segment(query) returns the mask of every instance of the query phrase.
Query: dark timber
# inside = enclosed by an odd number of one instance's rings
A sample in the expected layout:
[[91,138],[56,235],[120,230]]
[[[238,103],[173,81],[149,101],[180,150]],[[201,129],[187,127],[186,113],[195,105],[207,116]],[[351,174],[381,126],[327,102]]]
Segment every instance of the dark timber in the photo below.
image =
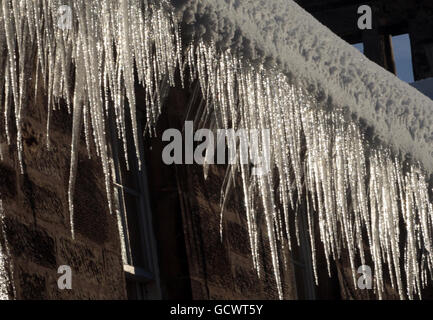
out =
[[[396,73],[393,55],[391,37],[403,34],[409,34],[411,44],[413,68],[415,80],[433,77],[433,0],[372,0],[368,1],[352,0],[294,0],[303,8],[339,36],[351,44],[364,43],[364,52],[367,57],[391,72]],[[358,17],[358,7],[365,4],[370,5],[373,11],[373,30],[360,30],[357,25]]]

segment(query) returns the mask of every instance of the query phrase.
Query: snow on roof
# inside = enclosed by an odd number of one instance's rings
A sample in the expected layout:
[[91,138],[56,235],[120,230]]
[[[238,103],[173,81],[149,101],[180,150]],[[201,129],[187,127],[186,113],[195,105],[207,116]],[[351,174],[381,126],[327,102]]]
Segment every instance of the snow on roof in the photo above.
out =
[[426,169],[433,173],[433,101],[408,84],[374,63],[319,22],[294,2],[285,0],[228,0],[224,1],[204,0],[175,0],[174,3],[184,23],[184,35],[212,40],[221,48],[229,47],[241,53],[244,57],[277,66],[303,86],[313,92],[324,101],[331,101],[334,106],[347,107],[355,117],[365,122],[372,127],[375,136],[396,150],[411,154],[417,159],[421,161]]
[[[55,99],[64,98],[73,112],[73,122],[68,197],[72,237],[74,233],[74,195],[79,143],[83,127],[86,134],[86,145],[93,138],[105,177],[108,204],[111,212],[111,173],[105,122],[110,109],[116,114],[117,133],[127,150],[125,109],[129,109],[135,147],[139,159],[139,133],[136,118],[135,80],[139,80],[146,93],[146,114],[148,129],[153,127],[162,111],[161,82],[176,87],[175,75],[180,66],[181,85],[189,69],[192,82],[197,79],[207,106],[201,112],[214,115],[213,126],[219,128],[271,129],[273,137],[270,144],[262,139],[256,145],[254,153],[270,154],[261,164],[278,172],[278,189],[275,189],[274,174],[253,175],[248,166],[233,164],[234,171],[241,175],[251,253],[255,270],[260,274],[259,217],[264,217],[278,296],[283,297],[279,253],[291,246],[290,216],[299,208],[295,198],[305,194],[307,203],[313,203],[313,210],[307,209],[313,268],[317,284],[314,231],[311,222],[318,217],[320,237],[330,271],[329,258],[336,258],[342,247],[347,248],[354,281],[356,273],[355,257],[359,253],[363,265],[365,258],[364,252],[369,250],[377,274],[374,281],[380,298],[384,287],[382,267],[386,260],[391,279],[395,278],[400,298],[419,296],[426,275],[433,275],[432,224],[433,211],[425,175],[416,163],[410,163],[407,171],[401,157],[393,157],[387,148],[372,148],[368,151],[358,125],[338,112],[326,112],[321,106],[344,109],[372,127],[377,138],[401,151],[411,153],[433,172],[432,153],[433,101],[368,60],[354,48],[340,39],[290,0],[198,1],[176,0],[177,12],[183,20],[183,36],[179,35],[177,22],[163,0],[150,5],[138,0],[72,1],[74,23],[69,31],[58,27],[56,6],[39,7],[40,2],[3,1],[0,7],[0,46],[7,54],[0,57],[0,87],[5,94],[6,110],[15,114],[18,159],[23,173],[21,120],[22,108],[26,106],[28,51],[37,48],[37,65],[46,79],[49,111]],[[231,179],[222,188],[222,210],[231,185]],[[405,251],[400,255],[400,232],[406,234]],[[74,92],[69,92],[71,68],[75,68]],[[192,37],[198,41],[186,47],[181,46]],[[250,60],[265,63],[254,66],[247,65]],[[228,180],[233,178],[231,168],[227,173]],[[278,242],[286,237],[288,241],[283,245]],[[278,70],[266,70],[276,64]],[[306,149],[300,148],[304,137]],[[366,227],[367,237],[360,229]],[[368,239],[369,248],[363,248]]]

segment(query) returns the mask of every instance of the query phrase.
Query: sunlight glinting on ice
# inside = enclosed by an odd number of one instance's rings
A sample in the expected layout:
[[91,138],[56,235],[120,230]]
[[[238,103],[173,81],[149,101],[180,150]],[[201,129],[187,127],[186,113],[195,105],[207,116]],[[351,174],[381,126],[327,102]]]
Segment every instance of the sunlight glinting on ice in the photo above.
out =
[[[384,264],[388,266],[389,277],[402,298],[420,296],[421,290],[432,278],[432,242],[433,210],[425,175],[420,164],[407,163],[384,147],[369,145],[358,125],[337,108],[332,111],[324,111],[306,91],[290,82],[284,74],[249,64],[229,51],[219,52],[212,43],[198,42],[183,48],[178,24],[167,3],[156,5],[139,0],[66,1],[52,0],[3,0],[0,11],[0,49],[7,52],[6,57],[0,56],[0,110],[7,140],[11,139],[10,126],[18,127],[16,141],[20,166],[23,171],[21,123],[28,95],[33,93],[27,82],[44,87],[48,95],[47,145],[49,141],[50,117],[60,99],[64,99],[73,116],[70,177],[68,193],[72,236],[74,235],[73,216],[74,193],[80,135],[84,127],[87,146],[93,140],[102,164],[109,207],[112,212],[111,189],[112,178],[106,133],[108,113],[114,112],[118,137],[124,144],[124,149],[133,148],[138,151],[141,135],[136,126],[135,80],[146,92],[147,132],[152,133],[162,109],[160,95],[161,83],[166,78],[171,87],[198,80],[208,113],[215,116],[214,123],[217,128],[271,129],[271,146],[259,141],[259,151],[270,152],[272,175],[252,176],[249,166],[239,163],[232,167],[241,177],[248,232],[254,267],[260,276],[259,216],[263,214],[278,294],[283,297],[280,265],[287,259],[284,248],[298,245],[289,239],[291,234],[299,238],[297,222],[295,231],[290,229],[289,220],[302,214],[307,216],[314,271],[317,282],[315,233],[317,229],[330,267],[331,259],[339,259],[343,250],[347,250],[355,284],[356,268],[370,258],[373,264],[375,290],[381,298],[384,288]],[[59,5],[70,5],[74,14],[72,30],[63,30],[57,26]],[[125,113],[129,108],[135,146],[127,146],[126,139]],[[36,53],[34,70],[40,70],[41,77],[29,81],[29,61],[33,56],[33,47]],[[227,170],[226,182],[232,179],[231,170]],[[181,84],[174,80],[179,71]],[[230,190],[222,190],[224,198]],[[308,210],[301,210],[303,202]],[[13,112],[15,124],[10,121]],[[224,183],[229,189],[233,183]]]
[[3,204],[0,199],[0,300],[9,300],[9,292],[12,287],[13,292],[15,289],[12,282],[10,281],[7,269],[7,258],[9,255],[9,250],[7,241],[5,233],[4,222],[4,213]]

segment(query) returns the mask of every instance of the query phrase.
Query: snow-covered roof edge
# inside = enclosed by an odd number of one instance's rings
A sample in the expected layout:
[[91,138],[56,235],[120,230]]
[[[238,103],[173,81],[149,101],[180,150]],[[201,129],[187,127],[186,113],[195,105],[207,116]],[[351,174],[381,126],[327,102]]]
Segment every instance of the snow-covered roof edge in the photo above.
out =
[[[148,129],[155,126],[162,111],[162,85],[179,86],[197,81],[205,106],[196,116],[213,115],[212,128],[245,128],[260,131],[270,130],[273,138],[267,143],[263,134],[252,152],[267,154],[262,161],[263,166],[277,173],[278,189],[275,189],[274,174],[254,174],[250,166],[241,163],[240,149],[235,163],[227,170],[221,196],[222,203],[221,218],[235,172],[241,176],[248,235],[253,263],[258,275],[262,272],[260,231],[264,217],[278,297],[283,298],[280,252],[284,255],[291,246],[290,218],[303,206],[298,206],[304,193],[308,210],[301,209],[307,218],[315,279],[317,285],[316,245],[314,221],[318,219],[320,237],[330,274],[330,259],[338,257],[341,248],[347,248],[355,286],[356,264],[365,264],[366,253],[372,258],[376,275],[374,280],[379,298],[384,290],[383,264],[387,263],[391,279],[395,279],[400,298],[419,296],[428,276],[433,274],[432,236],[433,214],[425,174],[416,163],[403,164],[401,157],[393,157],[387,148],[368,148],[357,125],[337,112],[328,112],[320,108],[320,101],[328,101],[327,94],[318,102],[320,87],[316,82],[346,99],[348,95],[343,87],[328,85],[308,62],[309,53],[302,49],[289,53],[290,68],[284,69],[301,83],[302,89],[278,72],[261,66],[249,66],[245,55],[266,57],[228,20],[222,24],[225,28],[211,27],[211,37],[206,36],[206,29],[193,24],[198,40],[185,48],[170,6],[162,0],[155,4],[140,0],[70,0],[73,24],[68,28],[59,27],[57,10],[61,0],[6,0],[0,7],[0,46],[7,54],[0,57],[0,95],[4,92],[5,112],[1,120],[7,123],[11,114],[15,116],[17,158],[22,174],[24,170],[22,127],[23,114],[28,106],[27,94],[35,92],[40,82],[45,85],[48,102],[47,128],[57,100],[64,99],[73,116],[71,159],[68,194],[71,234],[74,238],[74,194],[81,134],[84,130],[87,149],[92,139],[104,173],[108,205],[112,213],[112,167],[106,130],[110,111],[115,115],[117,136],[127,150],[127,122],[131,125],[138,162],[140,158],[140,137],[136,119],[136,80],[142,85],[146,95],[145,109]],[[244,57],[221,50],[206,42],[214,36],[218,43],[234,44],[224,33],[238,40],[239,48],[244,48]],[[208,27],[217,15],[213,9],[209,14],[197,8]],[[400,229],[405,235],[404,253],[400,249]],[[295,36],[295,43],[304,44],[306,38]],[[38,81],[26,82],[31,74],[36,74]],[[316,93],[316,99],[304,91],[309,88]],[[8,139],[10,125],[6,125],[3,133]],[[297,25],[302,28],[311,24],[302,22]],[[357,110],[357,106],[350,105],[347,110]],[[49,146],[50,137],[48,129],[46,139]],[[259,26],[267,32],[271,27]],[[119,222],[119,234],[124,231]],[[130,121],[124,115],[129,111]],[[181,82],[175,81],[178,73]],[[38,59],[30,59],[34,53]],[[334,102],[327,105],[338,107]]]
[[307,88],[325,101],[333,101],[332,105],[348,108],[355,117],[363,120],[374,129],[374,133],[380,140],[405,154],[409,153],[422,162],[426,170],[433,172],[433,102],[417,90],[368,59],[358,51],[316,20],[293,1],[281,0],[229,0],[225,1],[203,0],[172,0],[185,25],[184,34],[193,33],[197,36],[214,41],[221,47],[230,47],[242,53],[244,57],[270,64],[276,64],[286,73],[293,77],[302,87]]

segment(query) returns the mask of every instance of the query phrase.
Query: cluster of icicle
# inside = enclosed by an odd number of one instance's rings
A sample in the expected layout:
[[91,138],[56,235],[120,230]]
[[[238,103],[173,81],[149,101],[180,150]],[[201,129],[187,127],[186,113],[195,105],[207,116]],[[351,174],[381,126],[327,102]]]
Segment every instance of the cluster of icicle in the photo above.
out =
[[[60,99],[64,99],[73,115],[73,129],[69,197],[71,229],[73,234],[73,194],[77,165],[77,152],[80,134],[84,127],[87,147],[93,138],[105,175],[108,201],[111,209],[111,172],[106,133],[108,113],[115,114],[118,135],[124,144],[124,150],[133,147],[138,153],[141,133],[137,130],[135,113],[136,106],[134,85],[137,81],[146,91],[147,131],[151,132],[161,112],[160,90],[164,81],[174,87],[176,72],[180,74],[180,85],[184,86],[184,75],[191,82],[197,80],[201,87],[205,116],[213,116],[212,127],[219,128],[271,129],[271,145],[259,139],[259,151],[269,153],[273,175],[252,175],[250,166],[240,164],[231,166],[222,191],[223,204],[228,196],[234,173],[241,175],[252,257],[257,273],[261,273],[259,259],[259,216],[264,215],[278,293],[283,297],[280,269],[281,246],[291,248],[290,235],[299,231],[288,228],[291,215],[307,215],[314,270],[317,279],[314,235],[317,229],[326,254],[329,270],[331,259],[338,259],[344,249],[348,251],[355,282],[356,269],[367,260],[373,262],[375,290],[381,298],[387,277],[402,298],[420,296],[422,288],[432,279],[433,263],[431,252],[432,246],[433,209],[429,197],[426,179],[420,165],[408,164],[385,148],[370,148],[356,123],[346,119],[337,107],[331,112],[319,108],[313,97],[289,81],[287,77],[277,71],[250,65],[229,51],[219,52],[213,44],[197,41],[186,48],[182,46],[178,23],[168,4],[164,2],[148,3],[144,0],[63,0],[2,0],[0,15],[0,51],[8,51],[5,59],[0,54],[0,103],[8,139],[9,118],[14,111],[19,159],[22,163],[21,119],[26,100],[29,75],[25,72],[35,46],[35,74],[43,77],[35,80],[35,87],[43,85],[48,95],[47,145],[51,114]],[[58,27],[60,5],[70,5],[73,15],[71,30]],[[130,109],[135,146],[126,145],[125,112]],[[306,203],[306,213],[298,209],[302,202]],[[383,273],[387,268],[389,276]]]
[[[281,296],[280,264],[277,243],[284,244],[284,238],[291,249],[290,233],[295,232],[299,244],[298,214],[306,214],[316,283],[318,283],[315,256],[315,228],[318,228],[330,271],[330,258],[339,259],[343,249],[348,250],[355,288],[357,287],[356,272],[359,266],[366,264],[367,253],[373,263],[375,289],[381,299],[384,289],[384,264],[387,264],[392,287],[396,288],[401,298],[420,296],[421,290],[432,277],[433,265],[432,247],[433,207],[429,199],[427,179],[419,165],[406,163],[383,147],[370,148],[358,125],[344,117],[344,112],[336,108],[331,112],[318,108],[313,97],[290,83],[284,75],[274,71],[267,71],[260,67],[248,66],[229,52],[220,54],[211,46],[200,44],[197,48],[191,45],[188,51],[188,61],[193,79],[198,77],[206,104],[216,117],[215,126],[221,128],[238,128],[270,129],[272,140],[269,146],[260,140],[258,149],[264,153],[270,152],[270,164],[277,176],[273,175],[253,176],[248,166],[240,164],[231,168],[241,173],[251,248],[255,267],[260,274],[257,215],[264,214],[277,286]],[[296,230],[289,230],[290,214],[296,214]],[[229,170],[224,186],[229,187],[233,181]],[[302,202],[306,203],[306,212],[299,211],[298,207]],[[228,191],[223,188],[223,198],[228,196]],[[257,209],[257,196],[262,205]],[[405,228],[403,232],[399,229],[402,224]],[[404,171],[403,165],[410,167]]]
[[[71,215],[71,230],[74,235],[73,216],[73,197],[78,158],[77,150],[81,131],[84,126],[87,147],[89,151],[92,137],[103,167],[110,210],[112,206],[110,187],[111,178],[106,133],[106,119],[111,107],[115,116],[118,134],[127,151],[125,121],[125,103],[129,104],[131,122],[136,124],[135,77],[133,71],[137,72],[138,81],[146,90],[147,121],[148,129],[153,127],[161,111],[161,103],[159,97],[159,85],[165,75],[169,75],[168,82],[174,86],[174,74],[181,57],[181,50],[179,30],[172,14],[163,7],[168,5],[164,3],[153,7],[141,0],[103,0],[99,1],[77,0],[70,1],[50,0],[3,0],[0,9],[0,50],[7,50],[7,56],[3,61],[0,54],[0,86],[4,104],[3,111],[7,138],[10,143],[9,124],[11,105],[14,104],[14,114],[18,130],[17,145],[20,165],[22,170],[22,147],[21,120],[29,83],[32,79],[26,70],[27,65],[34,60],[36,70],[30,70],[35,76],[35,91],[39,84],[43,85],[48,95],[47,146],[49,147],[49,131],[52,111],[56,109],[59,99],[65,100],[69,110],[73,115],[73,129],[70,178],[68,195]],[[63,10],[64,6],[69,6],[73,15],[70,29],[67,23],[68,10]],[[138,151],[139,134],[134,124],[133,129],[135,148]],[[34,47],[36,47],[36,60],[34,56]]]

